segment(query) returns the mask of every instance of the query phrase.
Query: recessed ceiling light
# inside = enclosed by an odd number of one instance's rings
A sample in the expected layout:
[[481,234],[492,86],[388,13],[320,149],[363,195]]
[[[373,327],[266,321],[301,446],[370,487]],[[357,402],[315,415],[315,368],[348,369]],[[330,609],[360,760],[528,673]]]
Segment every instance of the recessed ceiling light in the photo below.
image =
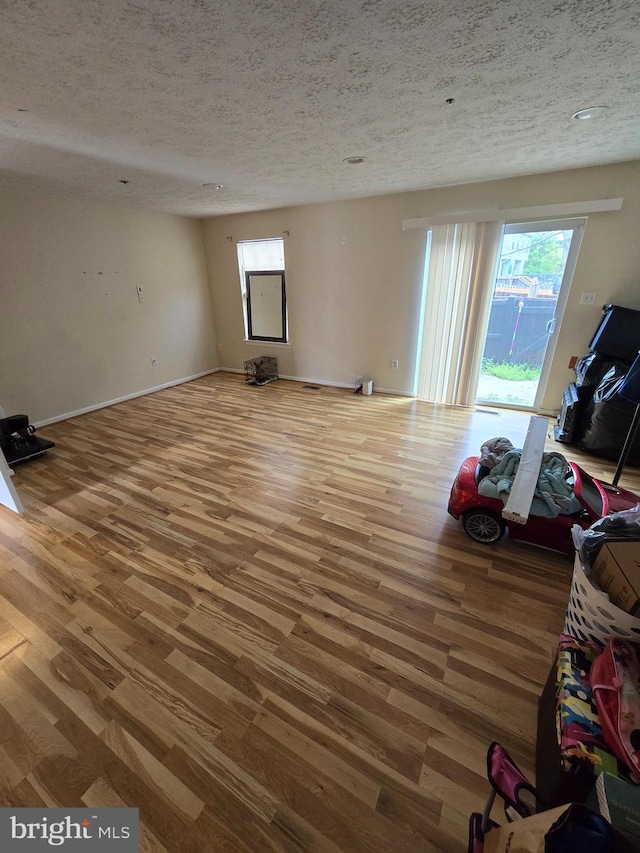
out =
[[608,107],[602,105],[589,108],[585,108],[577,111],[571,115],[571,118],[577,120],[587,120],[602,117],[608,109]]
[[343,162],[352,165],[360,164],[365,162],[365,158],[358,156],[353,156],[344,159]]
[[217,183],[205,183],[201,185],[206,188],[211,188],[215,190],[220,190],[224,188],[224,185]]

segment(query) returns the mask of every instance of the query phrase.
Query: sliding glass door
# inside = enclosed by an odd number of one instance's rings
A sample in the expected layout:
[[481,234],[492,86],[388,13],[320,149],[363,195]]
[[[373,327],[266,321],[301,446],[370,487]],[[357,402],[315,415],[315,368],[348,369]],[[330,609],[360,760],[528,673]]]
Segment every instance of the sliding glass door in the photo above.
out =
[[562,318],[584,228],[584,219],[511,224],[504,226],[492,292],[477,386],[476,402],[536,410],[540,407],[556,343],[556,334]]

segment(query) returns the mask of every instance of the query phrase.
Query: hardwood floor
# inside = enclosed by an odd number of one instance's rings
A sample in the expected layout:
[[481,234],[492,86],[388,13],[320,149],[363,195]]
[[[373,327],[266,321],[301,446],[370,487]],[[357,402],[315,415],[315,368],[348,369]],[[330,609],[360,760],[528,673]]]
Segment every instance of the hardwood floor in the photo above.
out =
[[[486,798],[485,756],[488,743],[499,739],[533,778],[536,706],[562,623],[573,568],[569,557],[507,541],[488,547],[476,546],[446,512],[449,488],[461,460],[494,435],[508,435],[516,445],[524,440],[528,415],[449,409],[391,396],[359,397],[343,389],[313,389],[281,380],[261,388],[246,386],[241,376],[221,373],[42,429],[58,446],[44,458],[17,468],[15,480],[27,512],[22,519],[0,509],[0,806],[138,806],[143,828],[142,851],[464,851],[469,811],[481,809]],[[584,467],[610,479],[612,464],[591,458]],[[640,491],[640,472],[628,470],[622,484]]]

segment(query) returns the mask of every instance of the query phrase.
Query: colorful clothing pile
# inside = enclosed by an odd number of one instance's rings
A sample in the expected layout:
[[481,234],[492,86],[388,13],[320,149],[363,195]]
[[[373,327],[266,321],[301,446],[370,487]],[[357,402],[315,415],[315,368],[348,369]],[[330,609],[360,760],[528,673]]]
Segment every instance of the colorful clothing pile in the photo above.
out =
[[589,678],[592,663],[601,650],[568,635],[561,635],[559,644],[557,682],[557,711],[556,720],[563,767],[567,772],[574,772],[580,769],[586,769],[596,774],[604,772],[620,776],[618,761],[605,744],[597,713]]

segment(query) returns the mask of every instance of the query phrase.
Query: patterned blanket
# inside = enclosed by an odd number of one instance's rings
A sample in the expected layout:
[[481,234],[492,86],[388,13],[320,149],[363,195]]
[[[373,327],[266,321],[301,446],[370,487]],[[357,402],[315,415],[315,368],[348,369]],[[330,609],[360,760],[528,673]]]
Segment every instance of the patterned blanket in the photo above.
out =
[[[582,508],[573,491],[573,484],[566,478],[571,469],[565,457],[556,452],[543,453],[538,479],[529,514],[547,517],[555,517],[561,514],[573,514]],[[514,449],[505,453],[500,460],[478,484],[478,492],[483,496],[501,500],[505,503],[511,490],[520,461],[522,450]]]

